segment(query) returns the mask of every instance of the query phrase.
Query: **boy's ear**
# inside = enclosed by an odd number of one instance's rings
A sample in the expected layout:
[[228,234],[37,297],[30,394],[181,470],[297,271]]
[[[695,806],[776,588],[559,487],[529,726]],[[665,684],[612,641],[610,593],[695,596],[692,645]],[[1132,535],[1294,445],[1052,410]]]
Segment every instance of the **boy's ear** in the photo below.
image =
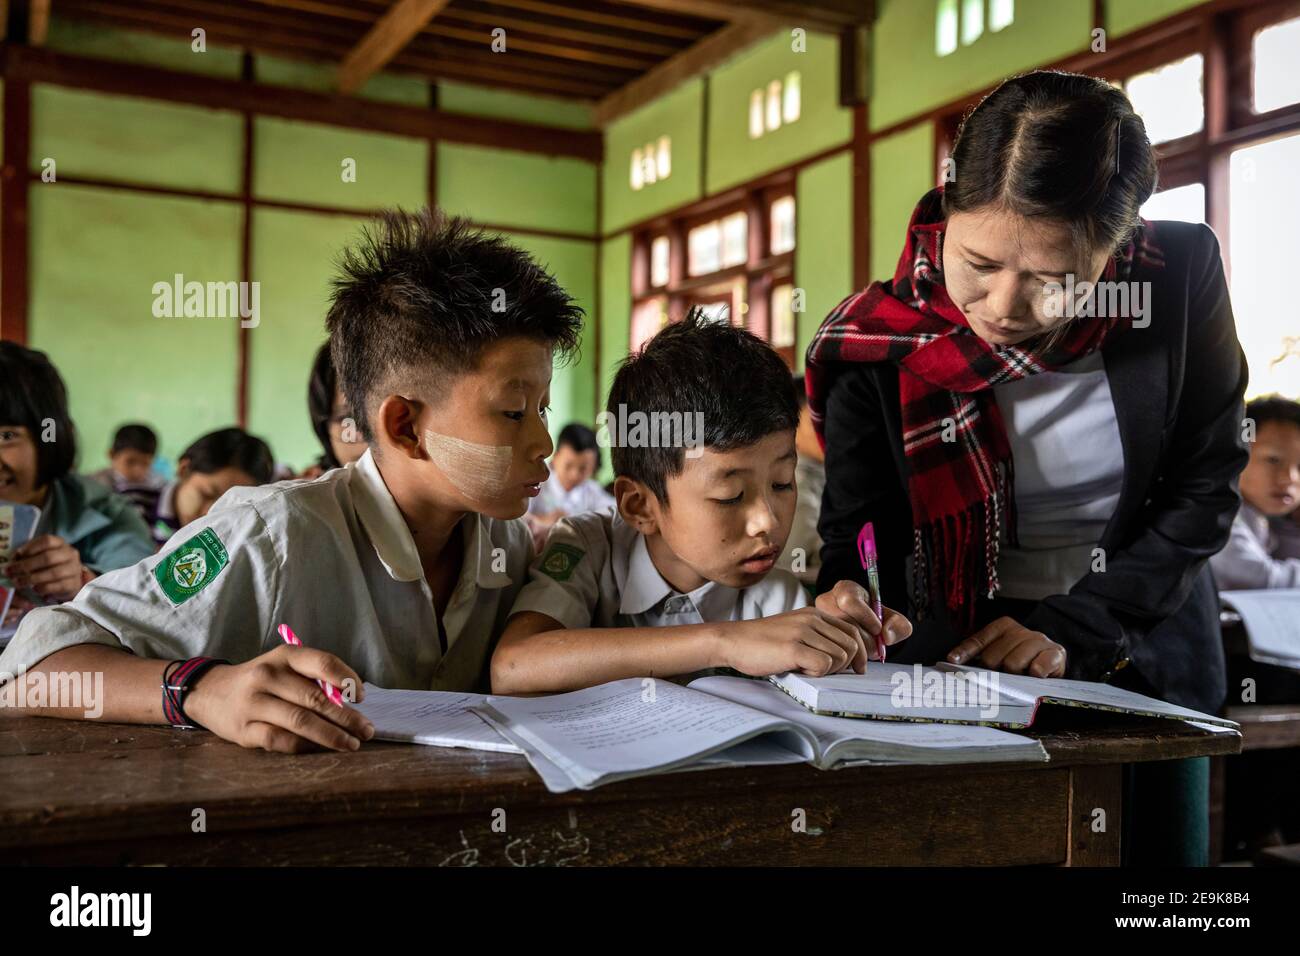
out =
[[377,413],[374,427],[376,440],[385,450],[392,449],[397,453],[410,458],[419,458],[422,442],[417,422],[424,405],[420,402],[397,395],[389,395],[382,403]]
[[613,491],[619,514],[628,525],[644,535],[657,533],[659,504],[656,495],[643,483],[626,476],[618,476],[615,480]]
[[183,457],[177,462],[176,475],[178,480],[182,480],[188,477],[190,473],[190,458]]

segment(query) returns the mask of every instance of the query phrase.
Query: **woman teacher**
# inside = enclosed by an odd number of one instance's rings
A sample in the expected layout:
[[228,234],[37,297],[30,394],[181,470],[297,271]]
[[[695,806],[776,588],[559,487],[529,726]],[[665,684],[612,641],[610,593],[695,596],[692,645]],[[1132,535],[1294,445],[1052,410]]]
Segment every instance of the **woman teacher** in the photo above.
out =
[[915,206],[894,278],[849,297],[828,316],[808,348],[806,381],[813,420],[826,447],[826,482],[819,528],[823,541],[821,587],[843,578],[864,581],[855,542],[864,521],[874,522],[884,602],[926,622],[897,656],[901,661],[945,659],[1019,673],[1106,681],[1200,710],[1217,711],[1226,693],[1217,601],[1206,560],[1223,546],[1238,505],[1237,478],[1247,459],[1241,431],[1247,370],[1236,335],[1217,239],[1206,225],[1143,221],[1138,211],[1156,187],[1156,160],[1143,125],[1123,92],[1096,78],[1042,70],[1010,79],[983,100],[965,121],[953,151],[952,177]]

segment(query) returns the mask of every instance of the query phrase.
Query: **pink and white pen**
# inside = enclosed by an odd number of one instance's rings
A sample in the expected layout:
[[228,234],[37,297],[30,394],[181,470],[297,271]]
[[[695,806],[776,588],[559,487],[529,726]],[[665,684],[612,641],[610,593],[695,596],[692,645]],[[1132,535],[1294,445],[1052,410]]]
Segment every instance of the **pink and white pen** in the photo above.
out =
[[[339,689],[327,682],[317,679],[317,683],[330,701],[339,706],[344,706],[344,701]],[[287,644],[294,646],[303,646],[301,641],[288,624],[281,624],[278,628],[278,633]]]
[[883,611],[878,572],[878,561],[875,542],[873,524],[868,520],[859,532],[857,543],[861,565],[867,573],[869,597],[872,603],[872,608],[882,628],[876,636],[876,648],[879,660],[883,663],[886,659],[886,649],[883,620]]

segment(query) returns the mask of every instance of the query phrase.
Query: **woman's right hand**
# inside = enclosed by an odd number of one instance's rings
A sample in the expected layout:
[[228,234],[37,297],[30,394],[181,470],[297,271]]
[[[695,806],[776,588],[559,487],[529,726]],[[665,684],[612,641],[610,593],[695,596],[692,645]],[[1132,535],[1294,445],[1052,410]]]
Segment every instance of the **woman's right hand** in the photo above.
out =
[[247,747],[286,753],[299,753],[321,748],[343,751],[355,750],[374,735],[374,725],[356,709],[331,703],[316,681],[322,680],[341,688],[355,688],[359,700],[363,685],[358,675],[337,656],[313,648],[284,645],[238,665],[216,665],[200,676],[184,701],[186,713],[194,721],[223,738]]

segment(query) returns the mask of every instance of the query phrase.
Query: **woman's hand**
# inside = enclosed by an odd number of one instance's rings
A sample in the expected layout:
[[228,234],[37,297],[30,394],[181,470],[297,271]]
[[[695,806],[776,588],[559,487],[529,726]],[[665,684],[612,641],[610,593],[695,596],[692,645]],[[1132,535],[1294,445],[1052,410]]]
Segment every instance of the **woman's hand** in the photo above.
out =
[[1040,632],[1029,630],[1010,617],[1002,617],[995,620],[961,643],[948,654],[947,661],[956,664],[968,663],[977,659],[986,667],[1011,673],[1024,674],[1042,678],[1064,676],[1067,654],[1064,648]]
[[28,542],[14,552],[14,558],[4,569],[4,573],[16,586],[31,588],[43,597],[56,601],[72,600],[85,582],[97,576],[82,564],[79,552],[73,546],[57,535],[42,535]]
[[[870,604],[868,592],[858,583],[848,580],[840,580],[831,590],[818,595],[815,604],[817,609],[842,620],[846,620],[864,630],[870,639],[867,643],[871,655],[875,652],[875,636],[881,633],[882,622],[878,620]],[[892,645],[907,639],[912,634],[912,624],[903,614],[886,607],[882,607],[885,646]]]

